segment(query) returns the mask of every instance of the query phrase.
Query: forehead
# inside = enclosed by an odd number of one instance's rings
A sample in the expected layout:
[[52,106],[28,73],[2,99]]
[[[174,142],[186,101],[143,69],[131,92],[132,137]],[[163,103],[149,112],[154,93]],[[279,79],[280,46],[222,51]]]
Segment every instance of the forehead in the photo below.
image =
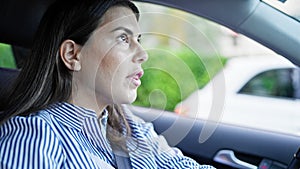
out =
[[100,27],[107,28],[109,28],[121,26],[125,26],[131,29],[133,29],[133,31],[138,31],[138,25],[136,16],[130,8],[121,6],[114,6],[116,7],[111,7],[111,8],[107,10],[107,12],[103,15],[101,25],[100,23]]

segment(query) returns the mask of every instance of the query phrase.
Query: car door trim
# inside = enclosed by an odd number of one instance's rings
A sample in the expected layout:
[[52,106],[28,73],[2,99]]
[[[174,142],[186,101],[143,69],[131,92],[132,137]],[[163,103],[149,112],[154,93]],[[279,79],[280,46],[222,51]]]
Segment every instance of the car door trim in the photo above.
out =
[[216,155],[213,160],[216,162],[233,167],[237,168],[250,169],[257,169],[257,166],[251,164],[240,160],[235,156],[234,151],[230,150],[220,150]]

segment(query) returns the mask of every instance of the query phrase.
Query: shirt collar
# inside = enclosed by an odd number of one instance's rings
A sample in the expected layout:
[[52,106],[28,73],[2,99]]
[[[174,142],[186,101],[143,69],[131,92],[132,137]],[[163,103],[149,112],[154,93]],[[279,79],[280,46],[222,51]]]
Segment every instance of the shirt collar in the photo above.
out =
[[53,115],[57,120],[68,127],[74,128],[78,130],[82,130],[82,126],[86,118],[92,118],[97,119],[97,116],[95,111],[78,106],[69,103],[63,102],[58,102],[60,103],[56,103],[50,106],[49,107],[46,111]]

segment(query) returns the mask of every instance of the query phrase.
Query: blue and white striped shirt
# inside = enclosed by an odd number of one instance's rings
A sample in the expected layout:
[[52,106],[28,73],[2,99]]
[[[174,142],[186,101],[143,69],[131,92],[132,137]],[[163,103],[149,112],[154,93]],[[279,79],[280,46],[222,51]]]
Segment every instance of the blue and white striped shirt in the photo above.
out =
[[[99,124],[97,117],[95,112],[90,110],[67,103],[57,103],[44,110],[32,114],[26,117],[17,116],[11,118],[0,127],[0,169],[17,168],[32,168],[36,169],[45,168],[103,168],[107,169],[117,167],[115,157],[105,135],[107,115],[104,115]],[[129,149],[129,155],[132,168],[152,169],[157,168],[201,168],[205,169],[214,167],[199,164],[190,158],[183,156],[180,150],[168,146],[164,138],[156,134],[151,123],[146,123],[129,112],[126,111],[126,117],[132,130],[132,141],[129,141],[127,145]]]

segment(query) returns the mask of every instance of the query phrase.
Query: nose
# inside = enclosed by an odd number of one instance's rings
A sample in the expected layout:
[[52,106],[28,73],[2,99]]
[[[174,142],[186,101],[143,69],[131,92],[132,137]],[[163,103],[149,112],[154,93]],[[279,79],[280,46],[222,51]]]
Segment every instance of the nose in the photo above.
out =
[[148,55],[147,53],[141,45],[140,43],[135,44],[137,45],[136,47],[135,54],[133,58],[133,62],[139,63],[141,64],[148,60]]

